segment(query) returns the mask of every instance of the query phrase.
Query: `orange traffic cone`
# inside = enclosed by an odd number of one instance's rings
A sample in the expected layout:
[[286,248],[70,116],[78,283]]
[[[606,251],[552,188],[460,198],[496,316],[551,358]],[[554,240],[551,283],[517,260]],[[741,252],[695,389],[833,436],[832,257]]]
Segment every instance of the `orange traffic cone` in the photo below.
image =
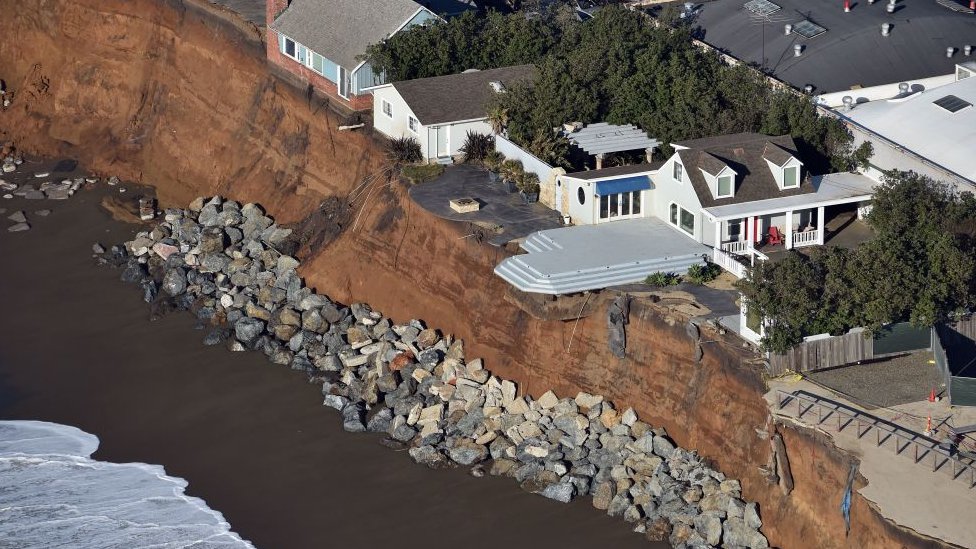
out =
[[927,424],[926,429],[924,434],[929,437],[932,433],[932,423],[931,416],[927,416]]
[[929,395],[928,400],[930,402],[934,402],[936,401],[936,397],[935,390],[936,389],[932,388]]
[[844,11],[846,12],[850,12],[851,10],[850,6],[850,2],[849,0],[845,0],[844,5]]

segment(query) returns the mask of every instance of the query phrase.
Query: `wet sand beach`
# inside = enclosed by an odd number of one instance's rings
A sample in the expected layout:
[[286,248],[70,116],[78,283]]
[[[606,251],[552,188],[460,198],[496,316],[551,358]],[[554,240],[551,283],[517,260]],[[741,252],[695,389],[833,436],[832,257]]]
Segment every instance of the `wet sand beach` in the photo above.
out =
[[[188,313],[175,313],[152,322],[139,288],[120,283],[118,270],[95,265],[90,247],[95,241],[107,246],[129,239],[138,227],[115,221],[98,205],[104,195],[119,192],[101,182],[95,190],[83,190],[67,201],[0,199],[0,208],[6,208],[0,228],[0,419],[37,419],[75,426],[98,436],[102,443],[94,458],[107,461],[156,463],[189,482],[187,493],[201,498],[223,514],[234,530],[260,548],[355,547],[495,548],[500,547],[664,547],[629,531],[628,525],[592,508],[588,496],[566,506],[521,491],[512,479],[471,477],[465,469],[432,471],[413,463],[407,454],[381,447],[378,436],[343,432],[337,412],[322,406],[320,387],[306,383],[303,375],[267,362],[263,355],[202,346],[205,332],[194,330],[195,319]],[[7,216],[18,210],[26,210],[32,229],[22,233],[7,233]],[[37,209],[53,210],[46,218],[32,214]]]

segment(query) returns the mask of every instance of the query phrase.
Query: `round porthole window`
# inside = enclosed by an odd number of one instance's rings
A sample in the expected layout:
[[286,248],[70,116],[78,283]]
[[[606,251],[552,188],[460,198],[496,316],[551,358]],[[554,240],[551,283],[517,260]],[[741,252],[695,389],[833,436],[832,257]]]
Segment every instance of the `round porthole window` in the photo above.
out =
[[578,201],[580,205],[584,205],[586,200],[586,195],[584,190],[581,186],[581,188],[578,188]]

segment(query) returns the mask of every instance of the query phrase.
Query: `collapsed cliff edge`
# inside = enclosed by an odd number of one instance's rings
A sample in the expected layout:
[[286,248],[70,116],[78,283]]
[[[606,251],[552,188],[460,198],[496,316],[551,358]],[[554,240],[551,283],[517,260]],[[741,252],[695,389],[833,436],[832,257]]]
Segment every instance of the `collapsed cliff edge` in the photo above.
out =
[[267,67],[261,29],[201,0],[24,0],[10,5],[0,23],[0,74],[13,101],[0,115],[0,137],[31,153],[74,158],[97,171],[156,185],[162,204],[182,206],[198,195],[216,195],[263,204],[276,218],[303,231],[302,273],[310,287],[347,303],[366,301],[393,319],[425,318],[465,341],[466,350],[498,375],[516,381],[536,399],[548,388],[566,396],[580,391],[604,395],[666,430],[681,447],[695,449],[718,469],[742,481],[743,497],[759,502],[764,533],[774,547],[944,547],[948,545],[894,525],[856,492],[865,480],[855,477],[848,534],[840,508],[854,457],[839,451],[822,435],[771,419],[766,401],[762,365],[735,337],[704,328],[695,337],[682,316],[638,300],[631,304],[623,359],[610,352],[605,314],[566,321],[542,321],[505,299],[509,289],[491,270],[508,252],[481,243],[470,226],[437,220],[411,203],[403,185],[390,175],[382,145],[367,131],[339,132],[340,117],[326,102],[280,81]]

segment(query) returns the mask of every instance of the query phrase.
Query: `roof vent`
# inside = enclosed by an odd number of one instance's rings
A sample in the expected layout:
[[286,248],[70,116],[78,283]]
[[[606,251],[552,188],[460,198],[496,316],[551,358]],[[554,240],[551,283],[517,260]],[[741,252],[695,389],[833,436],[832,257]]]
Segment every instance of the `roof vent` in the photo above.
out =
[[973,46],[968,44],[963,46],[963,51],[964,55],[968,56],[971,55],[973,47],[971,47]]
[[802,56],[803,46],[802,44],[796,44],[793,46],[794,52],[794,56],[797,57]]
[[954,95],[947,95],[937,100],[933,101],[934,104],[952,113],[955,113],[969,107],[972,107],[972,104]]
[[849,96],[843,96],[842,101],[847,110],[851,110],[853,107],[853,97],[848,95]]
[[896,8],[896,0],[890,0],[889,4],[886,7],[887,14],[888,13],[894,13]]
[[889,23],[883,23],[881,26],[881,34],[886,37],[890,35],[890,33],[892,25]]
[[951,46],[950,46],[946,48],[946,56],[947,58],[951,58],[954,54],[955,52],[955,48]]
[[812,94],[814,90],[814,86],[811,84],[807,84],[804,88],[804,92],[808,94]]
[[504,85],[499,81],[490,81],[489,84],[493,91],[497,93],[502,93],[506,91]]
[[909,84],[904,82],[898,84],[899,92],[900,94],[904,94],[908,93],[909,89]]
[[786,35],[792,34],[791,33],[793,29],[793,25],[791,24],[785,24],[784,28],[785,34]]

